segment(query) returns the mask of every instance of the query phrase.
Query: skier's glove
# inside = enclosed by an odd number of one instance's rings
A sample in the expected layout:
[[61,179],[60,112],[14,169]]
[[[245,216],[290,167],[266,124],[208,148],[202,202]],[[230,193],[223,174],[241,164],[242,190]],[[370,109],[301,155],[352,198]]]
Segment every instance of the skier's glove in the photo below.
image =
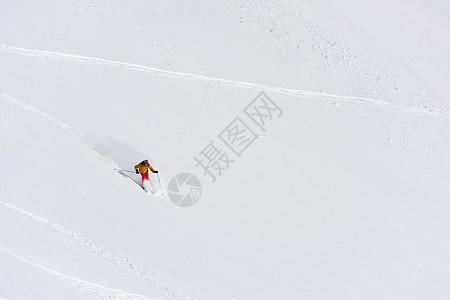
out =
[[139,174],[139,170],[136,170],[136,174]]
[[156,170],[152,173],[159,173],[158,170]]

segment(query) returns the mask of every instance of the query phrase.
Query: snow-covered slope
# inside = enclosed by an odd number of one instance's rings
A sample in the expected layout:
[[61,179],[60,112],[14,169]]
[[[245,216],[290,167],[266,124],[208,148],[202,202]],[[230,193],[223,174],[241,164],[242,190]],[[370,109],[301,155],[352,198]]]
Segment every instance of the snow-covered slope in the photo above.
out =
[[[450,74],[449,7],[445,0],[425,4],[414,0],[380,1],[363,3],[323,1],[209,1],[192,4],[184,1],[147,2],[91,1],[0,2],[0,298],[17,298],[232,299],[447,299],[450,295],[450,254],[449,228],[450,170],[449,93],[447,82]],[[173,204],[167,196],[159,197],[144,193],[140,187],[114,169],[129,169],[146,157],[160,170],[163,190],[178,172],[194,173],[202,182],[203,190],[199,203],[184,209]],[[193,159],[212,141],[234,161],[214,184]],[[235,155],[218,136],[238,116],[258,135],[255,141],[239,156]],[[262,90],[280,109],[262,130],[243,111]],[[151,175],[153,187],[158,188],[157,176]]]

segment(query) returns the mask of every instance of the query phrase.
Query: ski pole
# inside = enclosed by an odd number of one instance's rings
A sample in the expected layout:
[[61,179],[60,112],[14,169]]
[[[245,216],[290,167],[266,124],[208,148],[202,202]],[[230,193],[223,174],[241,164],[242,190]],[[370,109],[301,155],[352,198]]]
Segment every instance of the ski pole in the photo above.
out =
[[135,173],[135,171],[125,170],[121,169],[117,169],[115,170],[121,171],[133,173]]
[[160,188],[162,195],[164,195],[161,183],[159,175],[159,171],[157,174],[157,175],[160,187]]

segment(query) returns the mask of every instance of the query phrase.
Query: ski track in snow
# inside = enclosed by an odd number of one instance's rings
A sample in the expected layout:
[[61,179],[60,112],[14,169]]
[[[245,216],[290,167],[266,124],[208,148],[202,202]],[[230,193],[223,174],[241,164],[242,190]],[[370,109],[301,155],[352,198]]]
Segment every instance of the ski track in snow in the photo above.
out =
[[3,92],[0,96],[4,99],[22,108],[35,114],[49,122],[58,127],[67,133],[84,142],[85,143],[89,144],[87,137],[82,133],[78,130],[64,122],[59,120],[52,116],[45,113],[34,107],[29,105],[24,102],[10,96],[4,93]]
[[0,251],[8,255],[42,270],[54,276],[60,280],[77,288],[87,293],[93,294],[94,296],[106,299],[138,299],[161,300],[160,298],[149,297],[141,295],[130,293],[120,290],[112,288],[106,287],[102,285],[86,281],[61,273],[50,268],[39,262],[40,260],[29,255],[15,251],[9,247],[0,245]]
[[58,128],[70,135],[76,138],[94,150],[95,154],[99,156],[100,159],[111,167],[116,168],[116,166],[110,163],[99,153],[94,144],[90,141],[88,137],[79,130],[60,120],[30,105],[29,105],[22,101],[8,95],[0,92],[0,100],[5,100],[19,107],[36,115],[49,122]]
[[[434,111],[425,107],[405,106],[392,104],[379,100],[368,98],[352,96],[347,96],[285,88],[249,82],[231,80],[187,73],[171,71],[140,65],[93,57],[76,55],[49,51],[28,49],[0,44],[0,50],[18,54],[46,59],[52,59],[78,62],[88,64],[104,65],[125,69],[152,73],[156,75],[188,80],[201,80],[241,88],[247,88],[285,94],[297,97],[314,97],[339,99],[362,103],[369,103],[416,114],[426,114],[436,116],[449,114],[443,111]],[[157,288],[165,295],[174,299],[193,299],[172,288],[155,275],[132,264],[128,259],[119,257],[111,250],[59,225],[0,200],[0,206],[13,211],[22,216],[38,224],[45,226],[69,239],[74,241],[123,270],[136,276],[153,287]],[[38,263],[36,259],[7,248],[0,245],[0,251],[48,272],[61,280],[82,290],[104,298],[119,298],[134,299],[138,298],[157,299],[130,293],[89,282],[66,275],[47,267],[42,263]],[[42,118],[74,137],[80,140],[95,150],[93,146],[82,132],[64,122],[6,94],[0,94],[1,98]],[[408,270],[423,277],[427,276],[414,270]],[[390,258],[393,263],[399,264],[395,259]],[[433,281],[432,285],[436,287]]]
[[[26,218],[37,224],[44,226],[59,234],[60,234],[86,248],[97,255],[110,262],[120,269],[137,277],[147,283],[149,286],[157,288],[163,294],[173,299],[187,300],[194,299],[182,293],[171,287],[156,275],[137,266],[127,259],[120,257],[111,250],[93,241],[58,224],[52,222],[46,219],[2,201],[0,201],[0,206]],[[105,287],[77,279],[57,272],[48,268],[41,264],[24,259],[24,255],[13,255],[16,257],[53,274],[63,280],[84,290],[103,295],[108,292],[110,295],[131,297],[135,299],[137,295],[123,292],[118,290]],[[9,250],[8,254],[14,253]],[[0,246],[1,249],[6,250]]]
[[330,98],[346,100],[357,102],[373,103],[379,105],[385,106],[407,112],[419,114],[440,115],[448,115],[448,112],[442,111],[432,110],[426,107],[408,106],[393,104],[380,100],[369,98],[354,96],[349,96],[332,94],[320,92],[314,92],[297,89],[293,89],[249,82],[232,80],[207,76],[189,73],[172,71],[141,65],[100,58],[87,56],[78,55],[42,50],[30,49],[0,44],[0,50],[23,55],[47,59],[68,60],[82,63],[104,65],[125,69],[148,72],[152,73],[156,75],[189,80],[201,80],[225,85],[234,87],[254,89],[260,91],[267,91],[286,94],[291,96],[300,97],[311,97]]
[[[127,259],[117,257],[114,252],[82,236],[67,229],[60,225],[51,222],[43,218],[26,211],[20,209],[10,204],[0,201],[0,205],[13,211],[51,229],[84,246],[88,247],[91,251],[113,263],[118,267],[137,276],[141,279],[147,282],[152,286],[156,286],[164,294],[175,299],[192,299],[170,287],[155,275],[147,272],[141,268],[135,266]],[[95,150],[93,146],[89,141],[86,135],[75,128],[60,120],[50,115],[43,112],[36,108],[6,94],[2,93],[0,99],[3,99],[42,118],[72,136],[80,140]],[[73,278],[69,278],[63,274],[57,274],[54,271],[45,269],[47,271],[69,283],[86,291],[94,293],[103,297],[105,295],[104,291],[97,290],[93,287],[98,285],[89,286],[89,283]],[[123,291],[121,295],[119,290],[112,289],[106,298],[124,298]],[[126,294],[127,299],[145,298],[145,297],[137,295],[130,298],[130,294]],[[146,298],[148,299],[157,299],[155,298]],[[111,288],[101,287],[105,289]]]

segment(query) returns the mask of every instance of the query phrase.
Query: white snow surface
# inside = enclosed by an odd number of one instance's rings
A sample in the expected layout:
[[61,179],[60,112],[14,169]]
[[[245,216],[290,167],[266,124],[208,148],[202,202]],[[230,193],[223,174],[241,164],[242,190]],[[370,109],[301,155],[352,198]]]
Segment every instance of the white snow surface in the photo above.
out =
[[[320,299],[450,299],[450,4],[446,0],[420,1],[416,0],[338,1],[327,0],[161,1],[0,1],[0,298],[11,299]],[[184,171],[196,175],[202,183],[201,199],[190,207],[175,206],[165,191],[173,176]],[[259,136],[240,156],[235,155],[218,136],[238,115]],[[214,182],[193,159],[212,141],[235,161]],[[262,130],[245,115],[243,109],[263,91],[283,112],[273,116]],[[160,171],[162,190],[155,174],[151,174],[152,195],[139,187],[140,177],[135,174],[121,175],[116,169],[133,170],[134,165],[146,158]]]

